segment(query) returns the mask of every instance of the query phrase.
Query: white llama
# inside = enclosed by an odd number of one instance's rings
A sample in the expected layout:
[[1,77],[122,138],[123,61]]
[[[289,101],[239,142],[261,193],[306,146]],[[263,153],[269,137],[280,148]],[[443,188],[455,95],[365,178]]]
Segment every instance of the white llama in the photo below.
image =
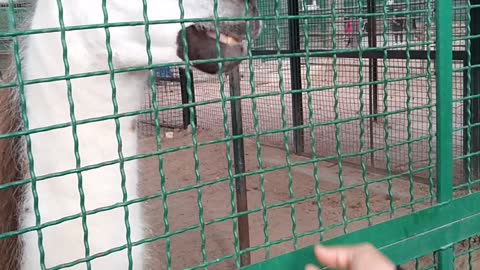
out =
[[[30,134],[30,152],[24,139],[0,143],[1,159],[0,184],[25,179],[59,173],[135,155],[137,151],[137,134],[134,117],[122,117],[118,119],[121,146],[117,138],[115,118],[92,122],[71,126]],[[31,185],[26,185],[0,197],[0,210],[6,218],[0,228],[0,232],[34,227],[38,224],[33,204],[38,203],[39,224],[44,224],[82,213],[79,187],[83,188],[83,203],[85,212],[139,198],[137,187],[139,183],[136,160],[100,166],[86,171],[51,177],[35,183],[36,200]],[[110,72],[106,30],[110,32],[111,59],[114,69],[148,65],[146,29],[143,25],[65,31],[63,43],[61,31],[31,35],[21,42],[21,76],[12,77],[22,81],[101,71]],[[73,117],[78,121],[113,115],[112,78],[116,87],[116,98],[119,114],[137,111],[143,100],[143,89],[148,80],[148,70],[98,75],[70,79],[70,89],[66,80],[24,85],[25,104],[29,130],[72,122]],[[124,206],[88,215],[85,220],[80,217],[42,228],[43,261],[48,268],[78,260],[85,260],[67,269],[87,269],[86,256],[93,256],[127,244],[126,215]],[[37,29],[68,27],[107,23],[143,22],[146,16],[150,21],[181,19],[180,0],[108,0],[103,10],[102,0],[37,0],[30,27]],[[0,268],[30,270],[42,269],[37,229],[19,236],[18,240],[0,240]],[[182,24],[172,22],[165,24],[149,24],[150,47],[153,64],[183,61],[184,49],[181,37]],[[189,60],[217,58],[214,21],[194,24],[186,23]],[[222,57],[245,56],[246,21],[242,21],[220,22]],[[21,120],[19,90],[15,89],[9,95],[1,94],[0,134],[20,130],[25,123]],[[218,0],[218,17],[246,16],[245,1],[249,9],[249,16],[257,16],[256,0]],[[90,260],[92,269],[107,270],[129,269],[128,248]],[[184,18],[214,18],[214,0],[183,0]],[[131,204],[127,206],[130,231],[128,236],[132,242],[144,239],[144,219],[140,204]],[[145,269],[146,253],[141,244],[131,248],[134,269]],[[201,71],[213,74],[219,72],[217,63],[195,66]],[[251,38],[257,37],[261,27],[260,21],[251,21]],[[238,62],[224,63],[224,72],[231,70]],[[29,154],[34,162],[33,167],[17,165],[27,164]],[[85,233],[83,221],[88,229],[88,238]],[[84,244],[88,243],[89,255]],[[79,156],[74,155],[77,147]]]

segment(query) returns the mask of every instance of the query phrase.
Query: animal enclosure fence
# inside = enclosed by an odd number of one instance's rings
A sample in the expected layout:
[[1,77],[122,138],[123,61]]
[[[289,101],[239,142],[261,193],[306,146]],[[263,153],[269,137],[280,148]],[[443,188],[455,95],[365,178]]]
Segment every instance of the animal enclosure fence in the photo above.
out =
[[[11,43],[11,37],[4,37],[0,39],[0,80],[2,77],[2,72],[10,65],[10,61],[12,52]],[[23,25],[25,20],[28,16],[28,12],[31,8],[31,2],[23,2],[14,4],[15,8],[15,15],[19,25]],[[7,13],[6,13],[8,5],[6,3],[2,4],[0,1],[0,32],[9,32],[9,26]]]
[[[344,243],[372,242],[397,263],[412,269],[475,269],[480,267],[478,232],[480,195],[477,191],[480,171],[479,158],[480,24],[480,4],[478,0],[452,1],[440,0],[387,2],[383,1],[294,1],[258,1],[265,27],[259,39],[249,44],[249,55],[235,73],[209,76],[181,65],[157,65],[143,68],[155,70],[147,83],[144,109],[138,112],[142,154],[129,158],[142,160],[145,196],[136,200],[144,202],[153,224],[152,235],[134,245],[149,245],[159,261],[155,269],[243,268],[248,269],[296,269],[313,262],[312,244],[317,242]],[[43,33],[41,29],[25,31],[9,27],[0,36],[11,40],[23,35]],[[0,134],[0,141],[43,131],[27,130],[23,132]],[[398,17],[406,19],[406,28],[392,32],[392,21]],[[0,192],[27,183],[29,178],[0,186]],[[25,231],[0,232],[0,241],[19,235]],[[74,265],[94,260],[103,254],[93,254],[68,265]],[[345,31],[348,20],[359,23],[355,32]],[[20,84],[14,81],[0,84],[1,92]],[[30,230],[40,230],[63,221],[59,220]],[[395,36],[402,32],[404,40],[395,43]],[[129,247],[112,247],[106,254]],[[11,27],[15,19],[11,13],[7,20]],[[162,140],[162,149],[157,149],[157,140]],[[170,128],[188,130],[171,132]],[[39,178],[48,181],[49,174]]]
[[[356,84],[363,79],[365,92],[364,113],[368,116],[365,120],[365,130],[361,131],[358,118],[342,125],[344,131],[340,139],[345,153],[355,153],[359,148],[358,138],[361,132],[365,133],[365,148],[369,152],[366,163],[371,169],[385,169],[387,161],[381,149],[385,142],[383,117],[377,115],[385,110],[383,88],[388,83],[389,107],[395,110],[407,110],[406,98],[414,110],[411,115],[411,130],[415,137],[424,137],[415,144],[423,150],[413,153],[412,162],[420,166],[428,163],[428,108],[429,99],[421,92],[435,85],[434,79],[425,77],[428,60],[435,61],[434,48],[426,42],[426,36],[435,41],[435,21],[434,2],[416,1],[409,2],[409,39],[407,44],[406,28],[401,31],[405,36],[403,42],[395,43],[394,32],[391,27],[397,5],[405,7],[405,3],[362,2],[362,8],[357,8],[358,4],[341,1],[335,5],[335,11],[340,17],[332,16],[331,3],[318,4],[304,8],[301,1],[278,1],[279,16],[310,16],[307,24],[304,20],[294,21],[278,20],[280,51],[284,55],[291,51],[305,53],[305,32],[308,32],[308,48],[315,56],[310,56],[310,87],[323,89],[311,95],[315,113],[315,121],[326,122],[334,118],[333,78],[335,73],[338,85],[342,88],[339,98],[339,113],[341,118],[355,119],[360,109]],[[287,125],[299,127],[291,134],[289,144],[296,154],[311,156],[313,151],[304,145],[311,144],[306,124],[308,120],[307,95],[287,95]],[[392,148],[389,165],[394,173],[404,172],[408,168],[407,145],[401,143],[408,137],[406,111],[390,116],[388,141],[396,146]],[[465,67],[466,55],[464,37],[466,33],[466,12],[465,3],[459,2],[453,13],[453,62],[456,69]],[[256,91],[267,93],[278,91],[278,64],[276,59],[261,58],[253,61]],[[305,57],[293,58],[283,57],[281,69],[284,85],[294,91],[305,87],[307,83]],[[282,127],[281,104],[276,96],[257,98],[257,111],[261,129],[270,130]],[[196,100],[209,101],[220,98],[218,78],[195,72],[193,81]],[[211,129],[222,129],[221,103],[213,103],[195,108],[199,127]],[[252,55],[264,56],[277,53],[276,46],[275,22],[267,21],[262,35],[253,46]],[[327,124],[315,129],[315,138],[317,142],[317,153],[324,157],[336,154],[334,125]],[[345,19],[352,17],[361,24],[359,36],[355,38],[361,47],[362,59],[354,48],[347,44],[350,35],[345,32]],[[159,94],[159,102],[168,106],[178,104],[181,98],[180,82]],[[249,109],[243,111],[244,132],[254,132],[251,100],[243,99],[241,103]],[[184,124],[180,115],[175,117],[173,110],[160,113],[166,127],[180,127]],[[457,72],[453,76],[454,93],[456,97],[462,97],[467,83],[463,73]],[[243,78],[240,87],[243,95],[251,92],[248,63],[243,63],[240,71]],[[282,133],[261,136],[262,143],[284,148]],[[274,1],[261,1],[263,15],[275,15]],[[457,162],[454,175],[457,183],[466,177],[462,162]],[[464,151],[462,134],[456,133],[455,153],[460,156]],[[460,107],[456,107],[454,122],[459,127],[464,123],[463,112]],[[360,165],[359,156],[345,158],[344,162]],[[336,49],[332,51],[332,31],[335,27]],[[154,132],[154,122],[150,120],[148,135]],[[407,85],[413,91],[409,98],[404,90]],[[334,52],[336,59],[336,70],[332,69]],[[387,47],[386,52],[374,49],[376,47]],[[385,11],[393,15],[376,15]],[[288,3],[296,6],[288,11]],[[435,73],[433,61],[430,70]],[[146,108],[151,108],[150,102],[146,102]],[[408,60],[409,75],[405,66]],[[428,180],[428,175],[424,173],[423,178]],[[360,11],[359,15],[351,15]]]

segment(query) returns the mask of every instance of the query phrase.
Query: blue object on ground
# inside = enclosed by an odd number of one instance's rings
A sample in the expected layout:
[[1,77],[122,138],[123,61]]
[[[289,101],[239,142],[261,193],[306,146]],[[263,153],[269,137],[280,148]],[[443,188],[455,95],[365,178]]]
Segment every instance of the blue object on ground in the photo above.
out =
[[173,75],[171,69],[168,67],[163,67],[155,69],[155,77],[158,78],[171,78]]

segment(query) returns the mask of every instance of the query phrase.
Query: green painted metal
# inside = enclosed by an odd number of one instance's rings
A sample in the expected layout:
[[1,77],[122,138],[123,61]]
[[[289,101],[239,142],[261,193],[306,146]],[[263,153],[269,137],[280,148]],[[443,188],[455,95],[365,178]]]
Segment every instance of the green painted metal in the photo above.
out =
[[[269,20],[264,22],[263,30],[259,39],[256,43],[255,49],[269,49],[276,50],[276,40],[278,39],[280,42],[280,49],[288,49],[288,20]],[[276,6],[277,1],[273,0],[259,0],[259,8],[263,16],[276,16],[277,11],[279,16],[287,16],[288,12],[288,5],[287,0],[278,1],[278,9]],[[277,26],[281,30],[278,36],[275,30]]]
[[[11,56],[13,52],[12,39],[9,37],[0,37],[0,73],[7,68],[10,63]],[[21,6],[15,8],[15,17],[16,23],[19,27],[21,30],[23,26],[30,13],[31,9],[31,2],[18,2],[17,4]],[[8,19],[8,6],[4,4],[3,7],[0,3],[0,33],[5,32],[9,32],[10,27]]]
[[[27,130],[0,135],[0,140],[24,136],[44,131],[71,126],[77,164],[75,169],[39,176],[0,186],[2,190],[67,174],[78,174],[79,192],[83,197],[82,172],[118,163],[121,171],[125,162],[152,157],[158,158],[160,189],[158,194],[128,202],[126,195],[120,204],[91,211],[81,208],[81,213],[44,224],[37,219],[36,226],[13,232],[0,233],[0,240],[29,232],[39,232],[39,249],[43,253],[40,229],[80,217],[84,225],[85,265],[90,268],[90,262],[103,254],[90,254],[85,218],[89,215],[162,197],[164,234],[133,243],[127,234],[128,245],[107,250],[105,255],[125,248],[131,253],[132,246],[165,240],[165,266],[172,270],[173,236],[197,230],[200,238],[198,255],[201,261],[190,269],[206,268],[230,259],[238,269],[250,261],[250,255],[257,251],[265,252],[264,261],[241,269],[248,270],[273,269],[302,269],[305,264],[314,263],[313,246],[301,248],[303,237],[312,236],[327,245],[371,242],[399,265],[436,252],[438,256],[437,269],[453,269],[454,244],[480,234],[480,193],[475,193],[475,178],[467,167],[467,184],[453,187],[453,160],[466,159],[478,155],[472,147],[467,147],[463,156],[454,157],[453,105],[457,102],[468,104],[476,93],[470,84],[464,98],[454,100],[453,81],[456,72],[467,70],[466,80],[472,82],[471,74],[478,74],[478,61],[467,61],[463,70],[454,70],[452,58],[453,24],[460,22],[463,15],[454,12],[452,2],[447,0],[402,1],[407,11],[393,12],[385,1],[369,2],[375,5],[374,14],[366,14],[368,0],[318,0],[312,9],[308,1],[258,0],[265,28],[259,40],[248,44],[247,64],[249,93],[245,94],[238,71],[230,77],[231,95],[225,94],[225,77],[218,75],[220,99],[195,101],[193,86],[195,79],[191,70],[192,63],[186,55],[184,78],[187,103],[163,107],[157,103],[158,94],[152,75],[149,81],[154,108],[120,115],[116,98],[115,74],[153,68],[152,56],[148,50],[148,67],[114,69],[109,41],[108,12],[103,0],[104,24],[64,27],[63,18],[59,18],[65,65],[68,66],[67,47],[64,38],[67,31],[82,29],[101,28],[105,31],[110,70],[84,74],[71,74],[67,67],[64,76],[27,81],[21,80],[21,60],[16,56],[18,83],[0,84],[0,89],[18,86],[24,106],[24,85],[41,82],[66,81],[70,93],[70,79],[109,74],[111,82],[113,114],[81,121],[75,120],[72,100],[68,99],[71,110],[70,122],[28,131],[28,118],[22,114]],[[81,167],[76,130],[79,125],[110,119],[118,122],[118,117],[154,114],[157,152],[127,157],[118,149],[118,159]],[[404,14],[408,20],[419,18],[425,25],[426,39],[420,42],[426,52],[425,67],[420,70],[413,66],[412,51],[413,36],[407,24],[406,44],[394,45],[390,43],[390,22],[393,16]],[[161,142],[161,130],[158,113],[171,109],[181,109],[190,114],[192,144],[164,149]],[[175,189],[167,189],[164,159],[166,154],[192,149],[194,164],[194,185]],[[194,190],[196,197],[194,207],[198,207],[198,223],[188,227],[170,226],[168,198],[173,195]],[[17,35],[41,34],[60,30],[52,29],[12,31],[20,22],[22,9],[10,7],[0,10],[0,40],[7,40],[6,53],[19,50]],[[366,21],[377,21],[377,45],[361,43],[358,48],[343,48],[342,44],[345,33],[343,24],[346,17]],[[196,107],[211,104],[221,105],[223,136],[210,141],[198,141]],[[227,175],[207,182],[200,175],[201,158],[198,148],[215,144],[225,144]],[[208,220],[202,188],[228,182],[228,214]],[[231,222],[231,254],[213,258],[207,251],[208,227],[223,222]],[[259,122],[257,98],[276,97],[281,107],[281,127],[266,130]],[[284,165],[266,167],[263,159],[261,137],[278,133],[286,150]],[[287,194],[283,201],[272,203],[269,199],[266,174],[286,169]],[[274,91],[259,90],[256,61],[272,61],[277,78]],[[305,141],[305,149],[311,148],[311,156],[298,162],[290,152],[290,135],[308,128],[309,145]],[[278,239],[272,238],[271,231],[274,226],[269,217],[275,209],[287,208],[290,238]],[[303,165],[313,165],[311,194],[303,196],[297,195],[293,170]],[[331,136],[336,139],[334,156],[323,156],[316,141],[318,128],[332,126]],[[348,216],[347,192],[356,189],[363,191],[366,213],[354,218]],[[319,163],[333,161],[338,165],[338,187],[328,191],[323,190],[324,178]],[[325,210],[322,199],[330,195],[339,195],[338,222],[328,226],[322,216]],[[297,216],[299,203],[311,203],[315,209],[310,215],[316,229],[303,232]],[[332,116],[328,121],[319,121],[316,117],[320,113],[314,102],[315,95],[330,93]],[[374,153],[386,158],[385,175],[373,180],[365,157]],[[323,50],[332,55],[328,67],[322,70],[320,76],[331,76],[331,82],[319,86],[312,78]],[[352,186],[346,179],[346,161],[350,158],[360,158],[361,182]],[[260,202],[256,208],[247,208],[247,187],[249,177],[258,177]],[[405,60],[400,64],[404,77],[396,78],[389,65],[388,54],[397,49],[405,50]],[[401,177],[408,178],[408,203],[399,206],[395,200],[394,181]],[[359,126],[358,148],[350,152],[346,151],[342,137],[348,130],[346,125]],[[385,209],[376,210],[371,201],[371,185],[385,183]],[[251,110],[253,133],[243,135],[242,114],[239,106],[244,100],[252,102]],[[341,109],[345,104],[341,97],[347,90],[356,92],[353,104],[358,105],[358,114],[352,117],[342,115]],[[247,139],[254,139],[256,168],[245,168],[243,142]],[[399,173],[393,172],[392,164],[395,157],[391,150],[397,147],[405,147],[406,169]],[[382,53],[384,58],[376,58],[378,76],[369,80],[365,66],[368,52]],[[248,240],[251,223],[250,215],[261,214],[261,241]],[[415,191],[416,173],[426,173],[429,194],[419,198]],[[367,101],[369,87],[379,89],[380,110],[369,112]],[[417,111],[424,112],[426,134],[418,138],[412,130]],[[412,158],[417,142],[427,141],[427,160],[420,164]],[[394,142],[393,126],[399,118],[405,120],[406,137]],[[298,98],[296,106],[302,108],[291,128],[288,99],[293,96]],[[479,45],[478,28],[467,26],[466,34],[458,39]],[[358,66],[353,81],[343,82],[342,65]],[[271,251],[276,245],[290,244],[292,252],[271,259]],[[367,148],[365,136],[374,129],[381,137],[374,148]],[[340,226],[344,235],[326,241],[325,232]],[[370,227],[349,233],[349,224],[364,220]],[[467,122],[457,130],[477,128],[471,118],[473,111],[466,110]],[[297,59],[291,73],[285,71],[284,59]],[[337,53],[347,52],[356,56],[345,64]],[[466,187],[467,195],[457,199],[452,191]],[[391,219],[374,226],[374,218],[383,215]],[[462,8],[469,12],[480,5],[476,0]],[[414,87],[415,80],[426,80],[426,86],[419,90]],[[399,91],[405,94],[405,99],[395,103],[391,101]],[[431,207],[417,212],[415,206],[430,201]],[[413,107],[413,99],[424,96],[425,104]],[[268,55],[253,54],[254,49],[274,52]],[[63,269],[79,262],[70,262],[50,269]],[[480,52],[468,50],[467,58],[478,57]],[[139,25],[143,22],[124,22],[113,26]],[[397,218],[400,209],[410,209],[409,214]],[[145,25],[145,36],[150,46],[149,24]],[[128,213],[125,209],[125,227],[129,228]],[[233,125],[229,123],[228,105],[231,109]],[[471,46],[466,42],[467,49],[478,50],[480,46]],[[121,146],[121,137],[117,131],[115,138]],[[366,37],[360,33],[354,33],[365,41]],[[435,20],[429,14],[436,10]],[[384,121],[373,125],[373,119]],[[286,20],[290,8],[290,21]],[[404,83],[399,89],[393,86]]]
[[[465,61],[465,66],[466,68],[464,72],[465,97],[464,106],[466,109],[464,113],[465,117],[464,125],[468,127],[464,132],[464,143],[465,147],[464,152],[466,154],[480,151],[480,127],[476,124],[480,122],[480,104],[477,99],[471,97],[480,95],[480,70],[470,67],[480,65],[480,38],[474,38],[466,41],[467,58]],[[480,35],[480,24],[477,23],[480,19],[480,9],[476,8],[471,8],[472,5],[480,5],[480,0],[471,0],[468,2],[470,11],[467,15],[466,26],[466,31],[467,35],[476,36]],[[480,176],[480,156],[476,155],[465,159],[465,168],[470,172],[466,174],[466,182],[469,183],[474,179],[478,179]]]
[[[480,193],[476,193],[445,203],[439,204],[427,209],[395,219],[333,239],[321,243],[325,245],[345,245],[369,242],[398,265],[400,265],[420,257],[430,254],[438,249],[469,238],[479,233],[480,213],[478,206],[480,202]],[[242,270],[266,270],[271,269],[280,270],[303,269],[306,264],[312,264],[320,266],[313,256],[313,246],[309,246],[287,254],[279,256],[263,262],[242,268]],[[442,270],[447,269],[453,264],[440,266]],[[453,259],[453,255],[447,259]]]
[[[453,151],[452,147],[453,133],[453,106],[452,102],[453,98],[452,83],[453,62],[452,61],[452,15],[452,1],[448,0],[436,0],[436,21],[437,29],[436,34],[437,38],[436,49],[438,56],[436,60],[437,73],[436,81],[437,85],[436,98],[437,96],[437,139],[440,143],[437,144],[437,200],[441,203],[450,201],[453,196]],[[454,254],[453,245],[442,249],[438,252],[439,266],[441,270],[453,269],[453,258]]]

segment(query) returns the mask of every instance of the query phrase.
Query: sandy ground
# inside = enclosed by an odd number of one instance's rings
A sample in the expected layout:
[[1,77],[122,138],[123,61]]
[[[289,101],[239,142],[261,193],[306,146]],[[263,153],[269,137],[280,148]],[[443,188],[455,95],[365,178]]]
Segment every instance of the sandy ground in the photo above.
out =
[[[200,188],[187,190],[196,184],[195,165],[192,149],[165,154],[163,158],[163,167],[165,175],[165,188],[170,194],[165,201],[160,198],[148,201],[146,207],[151,226],[150,237],[165,234],[164,203],[168,206],[169,231],[175,235],[169,238],[172,269],[181,269],[198,266],[205,262],[211,263],[220,258],[234,254],[233,221],[227,218],[233,213],[230,202],[231,196],[225,143],[218,143],[198,148]],[[352,221],[367,214],[366,198],[361,170],[347,166],[342,167],[342,176],[344,192],[339,192],[339,166],[331,163],[323,162],[317,164],[321,192],[331,192],[320,198],[322,226],[329,229],[322,233],[325,239],[341,235],[346,231],[351,232],[369,226],[366,220]],[[270,256],[276,256],[293,250],[292,231],[292,207],[281,204],[291,200],[288,188],[289,170],[285,168],[262,174],[264,178],[265,204],[272,207],[267,210],[266,220],[269,224],[265,227],[270,242],[280,241],[281,243],[270,247]],[[297,236],[320,228],[317,216],[318,211],[313,173],[313,164],[291,167],[290,175],[293,182],[293,198],[302,201],[294,204],[296,225],[295,230]],[[248,215],[250,224],[250,243],[254,248],[265,243],[259,175],[247,177],[248,207],[255,212]],[[372,225],[389,219],[389,214],[374,215],[390,209],[390,200],[387,182],[368,184],[369,202]],[[406,179],[392,179],[393,207],[397,208],[410,202],[410,189],[415,201],[429,195],[429,186],[419,183],[410,184]],[[143,195],[153,195],[161,192],[158,157],[151,157],[142,161]],[[264,168],[273,168],[286,164],[285,152],[279,148],[261,146],[261,155]],[[165,269],[166,255],[166,241],[163,239],[149,244],[152,254],[152,269]],[[162,149],[168,149],[180,146],[192,145],[192,136],[186,131],[176,131],[171,139],[162,137]],[[254,141],[245,140],[246,172],[254,172],[258,170],[257,149]],[[197,136],[198,143],[224,138],[222,133],[199,129]],[[142,153],[149,153],[156,148],[155,137],[148,136],[141,138]],[[209,269],[234,269],[234,258],[231,257],[213,264]],[[298,238],[298,248],[316,243],[321,238],[319,234]],[[200,218],[207,224],[204,228],[206,262],[202,260]],[[265,258],[265,250],[261,249],[251,254],[253,263],[261,261]],[[368,172],[365,176],[366,182],[372,182],[384,176]],[[396,209],[393,218],[411,212],[410,208]],[[290,155],[291,163],[306,161],[304,157]],[[426,266],[432,261],[430,257],[421,259],[420,265]],[[200,193],[203,216],[199,217],[198,197]],[[430,206],[427,202],[414,205],[416,210]],[[214,182],[222,177],[228,181]],[[343,210],[341,202],[342,195],[344,199]]]
[[[435,68],[433,62],[428,69],[426,61],[412,60],[408,63],[404,60],[389,59],[386,63],[388,70],[384,75],[383,68],[383,60],[379,60],[379,81],[388,80],[387,84],[381,81],[378,85],[377,103],[374,103],[373,89],[366,85],[359,88],[358,83],[367,84],[369,76],[368,60],[350,59],[310,58],[309,85],[306,66],[302,65],[302,88],[316,90],[310,93],[303,93],[303,114],[304,124],[308,124],[310,120],[317,125],[312,129],[315,146],[313,148],[309,128],[304,129],[305,154],[310,155],[314,148],[321,157],[333,157],[337,156],[336,137],[337,127],[339,131],[338,137],[342,154],[351,154],[372,150],[365,158],[366,166],[386,171],[387,165],[385,147],[389,145],[389,165],[393,173],[399,174],[407,172],[411,161],[412,170],[430,166],[436,157],[436,143],[434,135],[436,131],[436,95]],[[260,61],[256,59],[253,63],[254,77],[250,76],[248,63],[244,62],[241,66],[241,95],[261,95],[254,99],[250,98],[242,99],[243,128],[246,134],[254,134],[256,123],[260,132],[270,131],[293,127],[293,112],[291,94],[281,95],[291,90],[289,61],[285,58],[280,67],[277,61]],[[195,93],[196,102],[202,102],[196,108],[198,127],[223,131],[224,111],[230,128],[230,102],[221,103],[222,97],[229,98],[229,81],[225,76],[223,89],[218,77],[203,75],[194,71]],[[182,103],[180,93],[179,83],[164,83],[157,88],[159,106],[174,106]],[[463,142],[461,128],[463,124],[463,103],[455,102],[453,110],[454,129],[453,148],[455,158],[463,154]],[[182,111],[177,109],[164,111],[159,114],[160,121],[164,126],[182,127]],[[261,143],[285,149],[285,141],[282,133],[277,132],[260,136]],[[453,76],[454,92],[454,100],[463,96],[463,74],[457,71]],[[455,184],[464,183],[463,163],[458,160],[455,164]],[[375,119],[370,117],[370,106],[378,105],[378,113],[388,113]],[[359,165],[361,160],[357,155],[343,160]],[[430,171],[425,170],[416,174],[418,178],[428,179]],[[147,89],[145,108],[150,108],[151,96]],[[142,133],[152,135],[155,131],[154,127],[146,127]],[[288,146],[293,149],[293,132],[289,132]],[[142,121],[153,123],[153,116],[146,116]],[[454,68],[461,68],[461,63],[455,63]],[[254,110],[258,121],[254,121]],[[255,101],[256,109],[252,109]],[[364,141],[362,149],[360,142]]]
[[[388,182],[372,183],[385,177],[387,164],[385,148],[389,144],[390,167],[393,174],[407,174],[410,170],[434,166],[436,158],[435,123],[436,84],[434,60],[429,67],[425,61],[389,59],[385,61],[379,59],[378,112],[390,113],[387,117],[380,117],[375,121],[359,117],[368,115],[372,101],[368,85],[359,88],[358,83],[365,84],[369,81],[368,59],[310,58],[309,81],[304,58],[302,68],[302,89],[316,89],[310,94],[303,94],[303,119],[306,124],[310,120],[319,125],[312,130],[315,146],[313,147],[309,129],[305,129],[305,154],[311,154],[314,148],[320,157],[336,157],[338,149],[343,154],[352,154],[373,149],[374,152],[364,157],[367,173],[362,173],[359,156],[343,159],[341,172],[338,164],[323,162],[317,164],[321,192],[328,192],[319,199],[322,225],[319,225],[313,164],[301,165],[286,168],[285,146],[293,147],[293,135],[290,131],[287,144],[282,133],[265,134],[260,137],[263,168],[283,167],[264,174],[265,205],[269,207],[263,220],[262,215],[262,195],[259,175],[247,177],[249,215],[251,246],[258,247],[265,243],[264,228],[268,235],[268,241],[278,243],[270,247],[270,257],[294,250],[293,234],[302,236],[298,238],[298,247],[315,244],[321,235],[303,236],[320,228],[328,228],[322,235],[327,239],[368,226],[368,221],[357,219],[370,214],[372,225],[390,219],[389,208],[395,208],[393,218],[412,212],[410,208],[397,208],[429,195],[428,174],[435,178],[435,169],[415,173],[411,178],[392,178],[390,199]],[[209,264],[211,269],[234,269],[234,233],[230,200],[233,188],[229,183],[225,143],[219,143],[198,148],[199,183],[196,183],[195,166],[192,149],[164,154],[165,188],[170,194],[166,200],[156,199],[146,203],[152,226],[151,236],[165,234],[164,205],[168,206],[169,232],[175,234],[169,238],[172,269],[195,268],[205,263]],[[254,60],[252,78],[247,61],[241,65],[241,95],[257,94],[261,97],[242,99],[244,134],[254,134],[257,123],[260,132],[292,127],[292,97],[283,91],[290,91],[291,75],[287,58],[283,62]],[[230,102],[223,103],[222,99],[230,96],[228,78],[224,77],[223,88],[218,78],[194,72],[195,99],[202,104],[196,107],[197,121],[200,128],[197,140],[203,142],[223,138],[224,120],[231,131]],[[158,157],[143,160],[144,192],[146,196],[161,192]],[[162,83],[157,87],[159,107],[176,106],[182,103],[179,82]],[[142,147],[145,152],[155,149],[153,115],[146,115],[141,120]],[[154,269],[165,269],[166,240],[162,239],[151,244]],[[182,126],[182,110],[176,109],[158,113],[161,125],[178,128]],[[258,170],[257,149],[254,141],[245,140],[246,170],[251,173]],[[162,138],[162,148],[192,145],[192,139],[187,132],[175,132],[173,139]],[[460,98],[463,94],[463,74],[456,71],[453,76],[453,98]],[[463,120],[462,103],[457,101],[454,105],[454,129],[461,128]],[[463,141],[461,132],[455,132],[453,140],[454,157],[462,155]],[[455,163],[455,184],[463,182],[463,169],[461,160]],[[456,269],[468,269],[468,256],[461,256],[456,261]],[[265,248],[251,253],[253,263],[265,259]],[[432,255],[419,259],[419,269],[427,267],[433,263]],[[290,155],[291,163],[309,161],[306,157]],[[477,251],[472,258],[473,269],[480,268]],[[456,252],[468,250],[468,242],[456,245]],[[145,108],[151,108],[151,94],[147,89]],[[416,210],[428,207],[429,202],[415,204]],[[288,190],[289,174],[293,183],[293,196]],[[291,207],[284,202],[296,200],[293,216]],[[200,219],[207,223],[202,232],[198,224]],[[339,174],[343,183],[343,193],[339,192]],[[368,182],[368,210],[364,181]],[[202,236],[205,240],[204,260],[202,258]],[[407,269],[416,269],[413,262],[407,265]],[[327,124],[336,120],[342,121],[339,125]],[[201,203],[203,215],[199,215],[199,199]],[[202,189],[187,189],[195,185]],[[455,62],[455,70],[462,64]],[[218,178],[228,180],[217,183]],[[296,225],[292,227],[292,214]],[[254,111],[258,119],[255,124]],[[341,143],[337,149],[336,140]],[[340,131],[336,137],[336,127]]]

